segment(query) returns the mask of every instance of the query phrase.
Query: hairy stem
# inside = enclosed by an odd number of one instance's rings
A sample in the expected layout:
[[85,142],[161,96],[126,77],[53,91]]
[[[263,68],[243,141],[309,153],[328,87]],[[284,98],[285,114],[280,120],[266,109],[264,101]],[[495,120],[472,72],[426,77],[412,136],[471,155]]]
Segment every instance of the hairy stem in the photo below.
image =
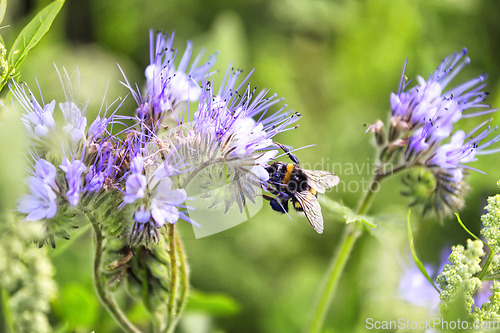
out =
[[[314,310],[312,319],[309,326],[305,331],[309,333],[317,333],[321,332],[327,312],[343,271],[352,251],[357,239],[362,235],[363,231],[361,225],[351,223],[345,227],[340,241],[332,258],[327,272]],[[366,213],[369,209],[375,195],[378,191],[380,187],[380,183],[384,178],[406,169],[409,165],[403,165],[389,171],[384,170],[380,165],[370,184],[368,191],[364,196],[357,208],[356,213],[361,215]]]
[[176,239],[175,224],[169,224],[168,227],[169,252],[171,269],[170,288],[169,292],[168,309],[168,318],[167,327],[165,328],[165,332],[172,332],[175,328],[176,324],[177,310],[176,300],[177,282],[177,269],[177,258]]
[[107,293],[102,282],[100,265],[101,265],[103,250],[103,245],[104,237],[100,226],[91,212],[85,211],[85,215],[92,225],[94,232],[94,244],[95,248],[93,269],[94,285],[99,299],[123,331],[127,333],[141,333],[141,331],[134,326],[127,318],[114,301]]
[[311,323],[306,332],[313,333],[321,333],[327,311],[329,307],[339,280],[356,241],[362,233],[362,228],[358,225],[353,223],[346,226],[343,233],[342,237],[330,264],[321,291],[319,299],[317,302]]
[[176,315],[170,319],[167,327],[165,331],[167,333],[173,332],[180,318],[180,315],[184,309],[188,299],[189,285],[189,275],[186,257],[181,240],[175,229],[176,243],[176,248],[178,256],[179,261],[180,285],[180,297]]

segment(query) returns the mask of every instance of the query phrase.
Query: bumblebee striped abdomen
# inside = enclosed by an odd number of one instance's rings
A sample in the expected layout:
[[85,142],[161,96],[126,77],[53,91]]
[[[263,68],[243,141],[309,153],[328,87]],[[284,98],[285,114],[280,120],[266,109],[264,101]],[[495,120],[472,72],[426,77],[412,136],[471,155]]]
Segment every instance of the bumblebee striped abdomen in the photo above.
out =
[[[303,211],[303,209],[299,201],[293,197],[291,197],[294,209],[298,211]],[[307,197],[312,198],[312,196],[317,197],[317,192],[314,188],[310,187],[309,186],[309,190],[308,190],[310,194],[307,195],[309,196]]]

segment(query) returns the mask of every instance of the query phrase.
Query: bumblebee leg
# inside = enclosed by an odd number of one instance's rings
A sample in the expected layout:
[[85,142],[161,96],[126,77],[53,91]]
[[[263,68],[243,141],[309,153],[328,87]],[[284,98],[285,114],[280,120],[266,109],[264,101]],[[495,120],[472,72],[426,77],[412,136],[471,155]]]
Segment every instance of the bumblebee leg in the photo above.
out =
[[270,201],[277,200],[272,196],[264,194],[262,194],[262,197],[267,200]]
[[295,154],[291,153],[289,149],[283,145],[277,142],[272,142],[277,145],[287,154],[291,161],[295,163],[295,164],[299,164],[299,160]]
[[270,205],[272,209],[278,212],[283,213],[287,213],[288,211],[288,200],[281,200],[281,202],[276,199],[275,197],[263,194],[262,197],[270,202]]

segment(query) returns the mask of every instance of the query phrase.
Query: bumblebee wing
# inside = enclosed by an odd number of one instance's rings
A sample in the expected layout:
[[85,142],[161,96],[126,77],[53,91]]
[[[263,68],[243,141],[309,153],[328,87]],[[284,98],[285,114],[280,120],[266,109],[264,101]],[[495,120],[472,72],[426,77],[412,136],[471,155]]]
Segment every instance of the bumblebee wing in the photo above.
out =
[[301,206],[308,220],[315,230],[320,234],[322,234],[324,229],[323,217],[321,211],[321,207],[315,195],[308,191],[298,192],[294,193],[294,196]]
[[314,188],[317,192],[321,193],[325,193],[326,189],[336,186],[339,182],[339,177],[333,173],[327,171],[315,170],[306,170],[302,169],[303,173],[307,176],[308,181],[308,185]]

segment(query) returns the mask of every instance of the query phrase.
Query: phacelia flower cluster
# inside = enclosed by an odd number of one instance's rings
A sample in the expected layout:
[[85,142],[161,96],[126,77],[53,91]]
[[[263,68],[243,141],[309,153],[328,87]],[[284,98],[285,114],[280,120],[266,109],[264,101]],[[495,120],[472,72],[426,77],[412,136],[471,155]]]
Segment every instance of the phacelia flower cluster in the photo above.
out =
[[405,74],[406,64],[405,64],[398,92],[390,95],[391,109],[390,127],[385,132],[384,125],[380,120],[369,128],[375,135],[377,144],[381,149],[380,157],[382,162],[411,167],[415,166],[425,168],[433,174],[435,182],[431,195],[415,200],[424,205],[424,212],[432,208],[440,215],[445,215],[462,208],[464,196],[468,188],[463,180],[467,169],[477,170],[469,166],[469,162],[476,161],[478,155],[491,153],[498,151],[485,149],[500,140],[500,135],[492,136],[497,127],[491,128],[487,120],[468,133],[454,129],[454,125],[462,119],[479,117],[497,111],[483,102],[489,93],[483,91],[487,75],[481,75],[449,89],[451,82],[464,66],[470,63],[466,48],[460,53],[456,53],[446,58],[430,76],[427,80],[419,76],[415,86],[408,88],[411,81],[407,81]]
[[[15,83],[9,88],[25,110],[22,119],[31,140],[30,153],[30,175],[27,179],[29,194],[22,195],[18,202],[18,210],[26,216],[26,220],[44,220],[48,233],[55,225],[64,226],[65,216],[70,212],[87,218],[105,204],[107,217],[125,213],[128,219],[120,222],[130,244],[159,242],[161,228],[182,219],[203,228],[202,222],[189,219],[189,191],[195,187],[210,192],[207,208],[222,206],[226,212],[236,202],[241,212],[247,202],[256,200],[269,176],[265,168],[278,154],[273,139],[279,133],[295,128],[294,123],[300,118],[300,114],[285,110],[285,105],[273,113],[269,109],[282,100],[264,90],[259,92],[249,84],[250,74],[240,80],[241,71],[230,68],[216,90],[211,70],[216,58],[215,54],[202,63],[202,53],[191,62],[192,48],[190,41],[181,57],[173,46],[174,36],[151,33],[150,65],[145,69],[146,86],[143,92],[130,84],[125,77],[124,82],[137,104],[136,113],[133,117],[117,114],[124,101],[116,106],[116,100],[91,122],[87,118],[87,105],[73,100],[46,103],[38,100],[26,86]],[[67,75],[61,78],[66,93],[72,89],[71,81]],[[59,110],[62,116],[55,116]]]

